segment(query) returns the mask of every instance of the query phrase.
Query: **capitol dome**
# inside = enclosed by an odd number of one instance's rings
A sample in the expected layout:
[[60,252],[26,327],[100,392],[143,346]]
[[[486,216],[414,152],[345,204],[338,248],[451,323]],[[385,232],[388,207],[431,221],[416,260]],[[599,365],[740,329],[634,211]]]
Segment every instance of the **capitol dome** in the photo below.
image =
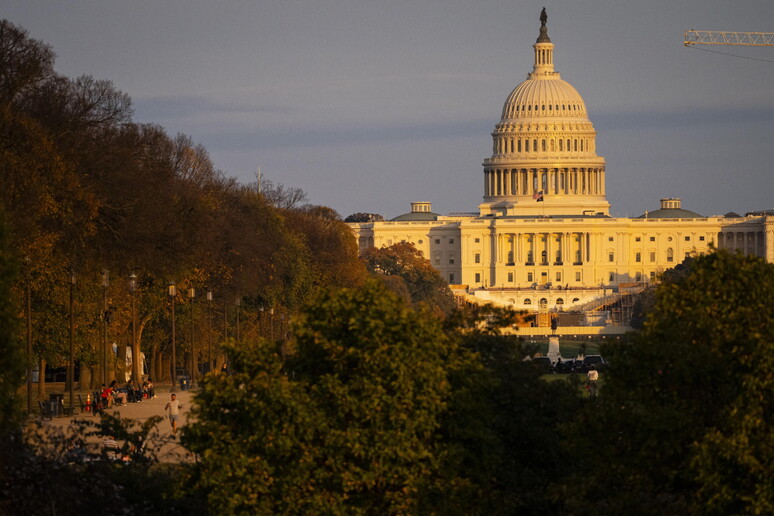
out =
[[548,37],[545,10],[541,14],[540,34],[534,46],[534,65],[526,80],[517,85],[508,96],[503,106],[500,120],[492,134],[493,142],[492,156],[484,161],[484,201],[480,206],[480,215],[542,216],[565,215],[592,216],[609,216],[609,206],[605,194],[605,160],[596,154],[596,132],[589,118],[583,98],[573,86],[562,79],[554,67],[553,57],[554,45]]
[[531,119],[581,118],[586,120],[587,116],[585,103],[575,88],[567,82],[556,77],[542,77],[535,79],[528,79],[517,86],[508,97],[504,105],[501,118],[504,121]]

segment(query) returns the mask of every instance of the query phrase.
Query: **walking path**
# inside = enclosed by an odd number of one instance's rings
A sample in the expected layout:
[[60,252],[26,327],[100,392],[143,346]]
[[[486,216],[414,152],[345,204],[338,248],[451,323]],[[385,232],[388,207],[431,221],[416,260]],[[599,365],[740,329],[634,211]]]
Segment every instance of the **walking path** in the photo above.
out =
[[[180,429],[185,427],[188,421],[188,414],[195,391],[174,391],[180,403],[180,418],[178,422],[178,432],[176,436],[172,435],[171,426],[164,407],[170,399],[170,385],[162,385],[155,388],[156,397],[121,406],[115,405],[105,412],[115,415],[119,415],[122,419],[131,419],[139,424],[146,422],[151,416],[160,416],[164,418],[157,427],[157,434],[149,444],[156,447],[159,459],[163,462],[188,462],[193,460],[191,454],[179,444]],[[40,428],[35,430],[40,435],[55,435],[62,432],[68,435],[77,431],[78,427],[77,421],[98,422],[100,417],[90,412],[81,413],[76,407],[76,415],[71,417],[54,417],[50,419],[42,419],[38,413],[28,419],[28,428],[35,429],[36,423],[40,423]],[[102,438],[93,436],[86,439],[87,445],[94,447],[90,451],[98,451],[102,445]],[[51,388],[48,393],[62,392]],[[81,396],[86,400],[86,392],[80,392]]]

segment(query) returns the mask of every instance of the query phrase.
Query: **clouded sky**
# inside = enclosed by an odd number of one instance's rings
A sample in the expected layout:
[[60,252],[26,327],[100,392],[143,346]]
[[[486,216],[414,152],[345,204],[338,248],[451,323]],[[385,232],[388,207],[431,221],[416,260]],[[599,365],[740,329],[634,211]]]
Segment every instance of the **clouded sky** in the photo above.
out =
[[774,32],[774,1],[709,2],[705,0],[559,0],[548,4],[513,0],[211,0],[4,0],[1,15],[55,48],[57,72],[72,77],[85,74],[110,81],[133,98],[136,121],[161,124],[170,134],[185,133],[207,148],[217,168],[245,182],[254,182],[258,165],[266,179],[305,190],[311,203],[329,206],[343,215],[364,211],[394,217],[409,210],[410,201],[432,201],[435,213],[475,211],[483,196],[483,160],[491,155],[491,134],[508,93],[531,72],[540,10],[545,4],[556,70],[582,94],[597,133],[597,152],[607,160],[607,190],[612,215],[633,217],[658,208],[660,197],[682,197],[683,207],[707,215],[774,208],[774,47],[683,47],[683,31],[693,29]]

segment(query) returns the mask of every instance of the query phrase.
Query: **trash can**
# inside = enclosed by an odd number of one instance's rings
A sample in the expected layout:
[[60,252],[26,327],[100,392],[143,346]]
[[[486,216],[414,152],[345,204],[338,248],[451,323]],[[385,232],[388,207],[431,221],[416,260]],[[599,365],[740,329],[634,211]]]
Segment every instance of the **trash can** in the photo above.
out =
[[64,394],[50,394],[49,402],[49,408],[52,415],[57,417],[63,415],[64,401]]
[[180,379],[180,387],[181,391],[189,390],[188,389],[188,378],[183,377],[183,378]]

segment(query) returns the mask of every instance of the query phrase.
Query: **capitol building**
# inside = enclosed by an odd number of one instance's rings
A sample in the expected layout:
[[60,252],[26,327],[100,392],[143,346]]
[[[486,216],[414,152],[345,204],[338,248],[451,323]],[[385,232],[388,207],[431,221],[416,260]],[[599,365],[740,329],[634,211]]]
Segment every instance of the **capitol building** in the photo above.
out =
[[596,152],[596,133],[580,93],[554,69],[554,50],[543,13],[539,35],[534,46],[534,69],[508,94],[493,133],[492,155],[483,161],[483,197],[478,213],[440,215],[433,212],[430,202],[411,202],[411,211],[388,221],[350,223],[361,249],[386,246],[403,241],[413,243],[457,292],[476,302],[489,302],[522,310],[560,312],[586,309],[656,281],[664,270],[674,267],[687,257],[709,252],[714,247],[762,257],[774,263],[774,212],[704,216],[683,208],[679,198],[663,198],[649,211],[636,218],[612,218],[605,188],[606,160]]

